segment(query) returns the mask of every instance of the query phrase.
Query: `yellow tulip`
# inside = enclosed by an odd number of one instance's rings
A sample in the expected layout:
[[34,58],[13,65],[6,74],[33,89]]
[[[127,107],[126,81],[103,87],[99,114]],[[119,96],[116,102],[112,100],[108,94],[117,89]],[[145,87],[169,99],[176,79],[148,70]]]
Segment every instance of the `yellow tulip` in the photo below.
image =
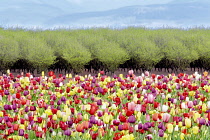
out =
[[68,116],[67,115],[63,115],[62,117],[62,121],[66,122],[68,118]]
[[119,76],[122,80],[123,78],[123,74],[119,74]]
[[173,125],[172,124],[168,124],[167,127],[168,133],[172,133],[173,131]]
[[0,111],[0,117],[3,117],[3,113],[4,112]]
[[175,109],[173,108],[171,108],[170,113],[172,116],[175,116],[176,112],[175,114]]
[[85,121],[89,120],[89,118],[88,114],[84,114],[84,119]]
[[141,119],[141,112],[138,112],[136,115],[136,118],[139,122]]
[[70,91],[69,94],[71,95],[75,95],[76,94],[75,91]]
[[185,134],[183,133],[180,134],[180,139],[183,140],[185,136]]
[[11,138],[14,140],[24,140],[25,138],[21,136],[15,135],[11,136],[9,136],[8,139]]
[[21,124],[19,125],[19,129],[21,129],[25,130],[25,125]]
[[57,120],[57,115],[55,113],[52,118],[53,120]]
[[58,118],[62,117],[61,111],[59,110],[58,109],[57,113],[56,113]]
[[123,137],[119,139],[121,140],[134,140],[134,135],[132,134],[125,134],[127,135],[121,136]]
[[93,128],[92,126],[93,131],[97,131],[98,129],[98,127],[94,125]]
[[47,109],[45,112],[48,116],[51,115],[52,115],[52,113],[51,109]]
[[71,114],[71,113],[70,109],[68,109],[65,111],[67,116],[70,116]]
[[197,126],[195,126],[191,129],[193,130],[193,134],[198,134],[199,132],[199,127]]
[[195,91],[189,91],[189,95],[192,96],[196,95],[195,94]]
[[191,119],[187,118],[185,120],[185,126],[188,128],[190,128],[192,124],[191,123]]
[[178,126],[181,127],[182,127],[182,122],[178,122]]
[[164,138],[168,138],[168,134],[164,133],[164,137],[163,135]]
[[45,74],[43,70],[41,75],[44,77]]
[[205,112],[207,111],[207,106],[204,102],[202,105],[202,111]]
[[80,76],[80,81],[84,81],[86,79],[82,76]]
[[8,74],[10,74],[10,70],[8,68],[7,73]]
[[104,115],[103,118],[104,123],[107,124],[109,123],[110,119],[109,120],[109,115]]
[[202,115],[197,112],[196,111],[193,115],[194,122],[196,122],[198,118],[202,117],[200,116]]

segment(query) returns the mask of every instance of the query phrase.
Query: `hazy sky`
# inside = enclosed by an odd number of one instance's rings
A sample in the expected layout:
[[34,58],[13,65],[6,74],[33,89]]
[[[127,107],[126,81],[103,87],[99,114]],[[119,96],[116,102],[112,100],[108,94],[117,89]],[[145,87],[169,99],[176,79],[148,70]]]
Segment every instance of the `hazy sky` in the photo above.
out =
[[[163,4],[167,7],[169,4],[176,3],[183,4],[189,2],[195,2],[204,3],[204,5],[210,5],[210,0],[0,0],[0,26],[22,25],[23,26],[41,26],[46,23],[49,23],[49,19],[50,20],[57,17],[68,15],[76,13],[94,12],[101,11],[105,11],[113,9],[117,9],[122,7],[138,5],[152,5]],[[154,19],[155,25],[157,22],[161,24],[162,21],[155,21],[156,16]],[[176,15],[179,11],[173,13],[176,17]],[[205,25],[205,22],[201,21],[203,22],[201,23]],[[155,9],[150,9],[151,11]],[[170,19],[170,23],[174,21],[171,21]],[[66,20],[68,19],[64,19],[62,20]],[[176,23],[174,22],[174,24],[178,24]]]

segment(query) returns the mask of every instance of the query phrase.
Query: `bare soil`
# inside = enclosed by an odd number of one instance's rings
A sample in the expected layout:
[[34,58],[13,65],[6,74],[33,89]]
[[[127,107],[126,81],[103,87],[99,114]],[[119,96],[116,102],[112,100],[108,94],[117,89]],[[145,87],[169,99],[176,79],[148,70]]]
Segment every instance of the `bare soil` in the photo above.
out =
[[[194,71],[193,72],[190,68],[185,71],[181,72],[169,72],[163,69],[164,70],[160,71],[153,69],[154,70],[150,71],[150,74],[163,75],[167,75],[173,73],[177,74],[181,73],[192,74],[196,72],[196,71],[201,74],[205,71],[198,71],[198,69],[197,69]],[[126,75],[128,74],[128,70],[118,70],[113,73],[109,72],[110,73],[106,73],[106,75],[111,76],[115,75],[114,74],[118,76],[120,74]],[[92,74],[90,75],[94,76],[98,74],[98,72],[92,72],[94,71],[89,72],[84,70],[84,71],[76,75],[86,76],[84,75]],[[66,71],[58,72],[55,71],[55,75],[58,76],[60,75],[58,74],[66,75],[64,74],[68,74],[64,72]],[[20,73],[18,72],[11,71],[11,72],[14,76],[18,76],[16,75],[21,74],[21,71]],[[137,71],[139,72],[134,72],[135,75],[140,76],[143,72],[141,71]],[[37,71],[35,71],[33,75],[36,76],[41,76],[41,73],[37,73]],[[26,73],[27,72],[23,72],[24,76]],[[46,76],[48,76],[48,73],[45,73]],[[73,72],[72,74],[71,72],[72,76],[74,76]]]

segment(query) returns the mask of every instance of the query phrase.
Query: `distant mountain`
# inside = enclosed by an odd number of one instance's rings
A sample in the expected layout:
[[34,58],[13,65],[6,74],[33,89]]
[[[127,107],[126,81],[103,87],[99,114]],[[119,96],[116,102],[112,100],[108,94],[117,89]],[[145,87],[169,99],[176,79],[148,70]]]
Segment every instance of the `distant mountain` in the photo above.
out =
[[42,28],[65,27],[79,28],[92,27],[106,27],[117,28],[131,26],[159,27],[167,26],[172,27],[187,27],[200,26],[204,25],[210,27],[210,2],[207,0],[197,1],[199,0],[188,0],[188,2],[177,0],[167,4],[151,5],[142,6],[138,5],[131,6],[105,11],[98,11],[88,12],[74,13],[77,11],[83,11],[78,9],[79,7],[75,7],[74,5],[70,5],[67,1],[63,0],[61,3],[56,0],[51,0],[51,4],[46,0],[32,0],[28,1],[24,0],[19,0],[19,3],[15,0],[1,0],[3,1],[0,8],[0,25],[5,26],[21,26],[26,27],[37,26]]
[[173,3],[161,5],[136,6],[123,7],[118,9],[100,12],[95,12],[79,13],[60,16],[53,18],[44,23],[46,25],[57,26],[70,26],[74,27],[78,26],[82,27],[101,26],[115,27],[120,26],[135,26],[158,27],[164,26],[183,27],[187,27],[207,25],[210,26],[210,15],[209,17],[210,10],[210,6],[205,3],[191,2],[186,3]]

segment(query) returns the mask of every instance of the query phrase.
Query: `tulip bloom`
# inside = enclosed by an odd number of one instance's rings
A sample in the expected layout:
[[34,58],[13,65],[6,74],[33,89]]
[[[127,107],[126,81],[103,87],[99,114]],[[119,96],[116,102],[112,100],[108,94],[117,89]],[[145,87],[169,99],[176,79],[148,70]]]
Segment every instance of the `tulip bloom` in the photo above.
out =
[[134,102],[130,102],[129,104],[128,102],[128,110],[130,111],[134,111],[135,109],[136,104]]
[[167,113],[164,113],[162,118],[163,122],[167,122],[165,123],[169,122],[170,117],[171,115]]
[[192,124],[191,121],[191,119],[187,118],[185,120],[185,126],[188,128],[190,128]]
[[152,116],[153,121],[157,121],[158,119],[159,114],[158,113],[154,113]]
[[161,128],[158,132],[159,137],[163,137],[164,136],[164,132]]
[[172,133],[173,131],[173,125],[172,124],[168,124],[167,127],[168,133]]
[[164,105],[162,105],[162,110],[163,112],[167,112],[169,107],[170,106]]
[[24,136],[24,130],[23,129],[19,129],[19,136]]
[[131,123],[135,123],[136,119],[134,115],[132,115],[128,118],[128,122]]
[[194,134],[198,134],[199,132],[199,127],[198,126],[194,126],[192,127],[193,133]]
[[154,102],[155,96],[154,98],[153,94],[148,94],[147,99],[148,103],[152,104]]

